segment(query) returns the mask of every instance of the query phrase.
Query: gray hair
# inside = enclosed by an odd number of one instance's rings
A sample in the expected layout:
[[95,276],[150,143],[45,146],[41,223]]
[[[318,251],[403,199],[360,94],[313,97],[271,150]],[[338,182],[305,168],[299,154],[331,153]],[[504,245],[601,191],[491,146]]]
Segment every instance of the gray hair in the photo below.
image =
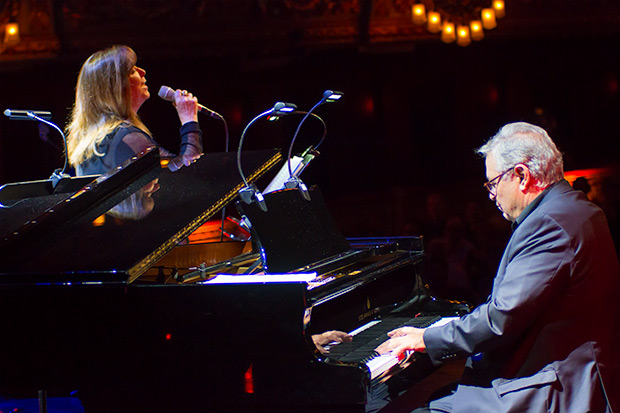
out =
[[545,130],[537,126],[524,122],[515,122],[504,126],[486,143],[475,152],[485,157],[492,153],[499,171],[505,171],[520,163],[527,165],[538,186],[543,188],[564,178],[562,155]]

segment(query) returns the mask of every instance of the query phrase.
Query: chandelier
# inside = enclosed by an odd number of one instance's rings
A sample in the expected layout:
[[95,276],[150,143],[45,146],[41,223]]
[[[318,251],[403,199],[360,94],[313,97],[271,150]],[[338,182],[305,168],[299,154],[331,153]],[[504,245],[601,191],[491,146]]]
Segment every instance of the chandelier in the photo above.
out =
[[503,0],[484,1],[480,0],[417,0],[411,7],[413,24],[421,25],[426,24],[427,30],[432,33],[440,33],[441,40],[445,43],[456,43],[461,46],[468,46],[472,40],[477,41],[484,39],[484,30],[491,30],[497,26],[496,19],[504,17],[505,13],[505,5]]

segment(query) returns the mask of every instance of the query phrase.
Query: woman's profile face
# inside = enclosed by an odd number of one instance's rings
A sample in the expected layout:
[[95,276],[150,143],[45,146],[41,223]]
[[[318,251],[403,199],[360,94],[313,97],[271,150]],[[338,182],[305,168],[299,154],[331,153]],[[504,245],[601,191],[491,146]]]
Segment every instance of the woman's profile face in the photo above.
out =
[[131,71],[129,76],[129,80],[131,93],[131,101],[132,107],[136,113],[143,103],[150,97],[150,93],[146,84],[146,80],[145,76],[146,72],[144,69],[134,66]]

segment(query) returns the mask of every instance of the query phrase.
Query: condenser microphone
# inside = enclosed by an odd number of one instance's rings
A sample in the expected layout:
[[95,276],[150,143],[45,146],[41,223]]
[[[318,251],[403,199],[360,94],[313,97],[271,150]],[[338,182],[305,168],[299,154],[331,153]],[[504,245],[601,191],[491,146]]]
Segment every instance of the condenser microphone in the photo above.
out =
[[45,119],[49,121],[52,117],[52,113],[48,111],[23,110],[7,109],[3,112],[5,116],[12,120],[31,120],[38,121],[34,116],[39,117]]
[[[174,96],[175,90],[167,86],[161,86],[157,96],[167,101],[174,102]],[[222,115],[202,105],[198,104],[198,111],[201,113],[217,119],[223,119]]]

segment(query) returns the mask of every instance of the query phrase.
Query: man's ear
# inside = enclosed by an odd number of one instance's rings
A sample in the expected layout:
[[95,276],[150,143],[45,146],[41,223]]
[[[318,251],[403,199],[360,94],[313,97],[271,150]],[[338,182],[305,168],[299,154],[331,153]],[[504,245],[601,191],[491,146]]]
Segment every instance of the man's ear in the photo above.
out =
[[533,179],[529,169],[526,164],[517,164],[514,168],[514,173],[520,179],[519,187],[522,191],[526,190],[529,186],[533,184]]

